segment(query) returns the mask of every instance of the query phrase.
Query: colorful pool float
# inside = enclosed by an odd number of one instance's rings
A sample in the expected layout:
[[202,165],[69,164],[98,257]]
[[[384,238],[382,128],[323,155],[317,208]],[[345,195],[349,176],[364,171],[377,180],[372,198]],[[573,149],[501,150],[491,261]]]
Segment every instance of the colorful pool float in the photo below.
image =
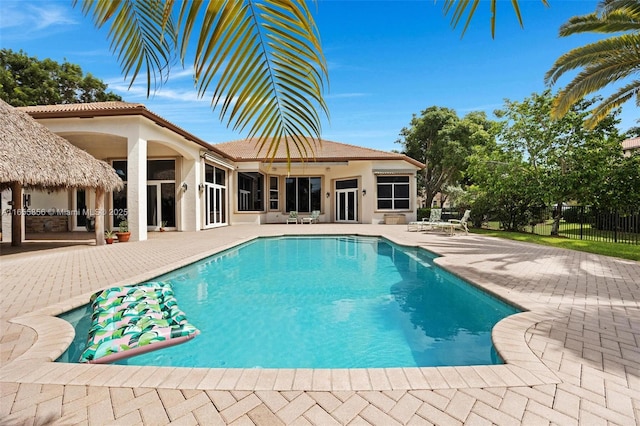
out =
[[109,288],[93,294],[90,299],[93,310],[86,348],[80,356],[79,362],[88,363],[108,363],[165,347],[172,346],[187,341],[199,334],[199,330],[187,321],[185,314],[180,310],[170,284],[161,282],[151,282],[138,285]]

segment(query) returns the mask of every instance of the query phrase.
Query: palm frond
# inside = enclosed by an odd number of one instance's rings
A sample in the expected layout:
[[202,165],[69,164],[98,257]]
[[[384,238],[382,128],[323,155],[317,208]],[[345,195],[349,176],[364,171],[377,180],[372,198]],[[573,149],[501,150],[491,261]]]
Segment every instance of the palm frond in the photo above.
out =
[[[122,0],[118,1],[102,0],[82,0],[81,10],[85,16],[92,15],[94,23],[98,29],[111,21],[108,36],[111,40],[111,50],[117,56],[126,79],[130,79],[130,88],[143,69],[147,78],[147,96],[149,96],[152,85],[156,88],[167,79],[173,57],[172,53],[175,48],[176,36],[169,10],[159,0]],[[78,0],[74,0],[73,4],[76,5]]]
[[637,0],[603,0],[598,4],[597,12],[601,13],[604,16],[613,12],[620,10],[624,10],[636,16],[640,16],[640,2]]
[[636,98],[636,105],[640,107],[640,80],[634,80],[617,91],[599,103],[591,113],[591,116],[585,122],[585,126],[588,128],[593,128],[614,109],[620,106],[635,96]]
[[[481,1],[479,0],[443,0],[443,12],[445,16],[451,13],[451,26],[455,29],[460,23],[465,15],[466,15],[464,26],[462,30],[461,37],[463,37],[475,13],[477,8]],[[497,0],[492,0],[488,1],[491,12],[490,26],[492,38],[495,38],[495,27],[497,7]],[[521,27],[524,27],[518,0],[511,0],[511,3],[519,23]],[[541,0],[544,6],[548,7],[549,5],[548,0]]]
[[176,52],[182,66],[193,54],[194,76],[197,91],[200,96],[210,95],[213,109],[219,109],[220,119],[230,127],[240,131],[248,130],[248,137],[258,137],[263,143],[271,135],[270,150],[273,155],[282,138],[301,154],[312,152],[313,146],[305,136],[313,136],[319,140],[321,131],[321,110],[328,118],[328,109],[323,97],[328,75],[327,65],[322,52],[318,30],[304,0],[210,0],[206,1],[146,0],[81,0],[84,15],[91,15],[97,28],[110,23],[109,38],[127,79],[133,84],[140,73],[147,72],[147,96],[152,86],[157,87],[166,80]]
[[[212,90],[212,107],[219,110],[220,119],[235,130],[248,132],[248,138],[256,137],[263,143],[270,139],[268,153],[275,154],[279,142],[290,143],[301,154],[307,154],[311,148],[303,135],[311,135],[319,139],[321,131],[320,109],[328,116],[328,111],[323,95],[328,72],[321,48],[317,29],[304,1],[292,0],[235,1],[231,0],[210,0],[205,6],[201,3],[183,3],[178,24],[184,29],[180,56],[185,57],[191,33],[198,34],[195,52],[194,69],[198,93],[202,96]],[[197,20],[201,15],[205,16],[201,24]]]
[[634,56],[636,61],[640,61],[640,52],[636,49],[640,40],[640,34],[627,34],[598,41],[572,50],[558,58],[552,67],[545,75],[545,83],[549,85],[555,84],[558,79],[567,72],[576,69],[590,66],[594,66],[602,62],[614,60],[617,58],[623,59],[628,62],[631,67],[630,71],[634,72]]
[[640,30],[640,20],[638,16],[623,10],[618,10],[606,15],[602,17],[594,13],[586,15],[572,17],[560,27],[559,34],[561,37],[588,32],[611,33]]
[[[583,67],[582,71],[563,89],[558,94],[554,106],[553,112],[554,116],[563,116],[574,103],[588,94],[596,92],[606,86],[636,73],[640,70],[640,55],[634,47],[640,42],[640,34],[631,34],[603,40],[593,45],[606,45],[609,54],[605,55],[598,53],[594,54],[597,60],[581,61],[575,57],[571,67],[559,68],[562,73],[572,69]],[[552,75],[553,79],[560,75]]]

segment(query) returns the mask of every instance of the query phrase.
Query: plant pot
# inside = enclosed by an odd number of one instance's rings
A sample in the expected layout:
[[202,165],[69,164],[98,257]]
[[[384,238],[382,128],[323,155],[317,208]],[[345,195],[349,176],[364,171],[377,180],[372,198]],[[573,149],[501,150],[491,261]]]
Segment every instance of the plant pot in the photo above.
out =
[[161,232],[165,232],[165,229],[164,228],[160,228],[159,231]]
[[118,238],[118,242],[125,242],[129,241],[130,236],[130,232],[117,232],[116,235]]
[[113,244],[114,240],[114,238],[105,238],[106,244]]

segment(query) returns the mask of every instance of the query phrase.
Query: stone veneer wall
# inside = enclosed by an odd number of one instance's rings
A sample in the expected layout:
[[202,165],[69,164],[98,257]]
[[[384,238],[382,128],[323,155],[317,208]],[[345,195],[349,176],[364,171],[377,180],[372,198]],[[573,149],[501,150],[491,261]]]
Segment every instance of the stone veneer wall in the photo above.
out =
[[37,215],[29,216],[31,215],[25,217],[25,229],[26,233],[62,232],[68,232],[68,216],[64,215]]

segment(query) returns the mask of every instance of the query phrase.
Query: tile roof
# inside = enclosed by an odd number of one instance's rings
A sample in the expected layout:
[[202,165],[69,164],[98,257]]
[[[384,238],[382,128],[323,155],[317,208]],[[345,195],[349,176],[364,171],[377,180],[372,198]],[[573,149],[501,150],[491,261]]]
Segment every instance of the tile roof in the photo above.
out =
[[142,108],[146,109],[145,105],[141,103],[133,103],[121,101],[108,101],[106,102],[78,103],[66,104],[42,105],[20,107],[19,109],[31,114],[44,113],[57,113],[70,112],[89,111],[93,112],[102,111],[127,110],[133,110]]
[[[266,148],[258,150],[257,139],[246,139],[216,144],[210,144],[147,109],[144,104],[119,101],[29,106],[19,108],[36,119],[54,118],[139,115],[145,116],[159,125],[165,127],[213,152],[236,161],[270,161]],[[302,154],[292,143],[291,148],[291,161],[299,162],[308,156],[308,161],[326,161],[371,160],[404,160],[422,169],[426,166],[418,161],[402,154],[383,151],[325,140],[318,140],[311,138],[306,138],[313,148],[312,152],[305,153],[301,148]],[[286,161],[286,146],[282,143],[278,148],[274,161]]]
[[[309,161],[332,161],[365,160],[401,160],[406,161],[422,169],[425,165],[414,159],[403,154],[383,151],[321,139],[319,140],[307,137],[307,141],[312,148],[313,152],[308,152]],[[247,140],[239,140],[213,145],[218,149],[230,156],[236,161],[268,161],[272,158],[268,155],[266,143],[260,150],[256,138]],[[290,153],[291,161],[296,162],[302,161],[304,151],[300,152],[293,142],[290,147]],[[286,161],[286,144],[280,144],[273,159],[275,161]]]
[[151,111],[142,103],[134,103],[119,101],[108,101],[106,102],[78,103],[70,104],[42,105],[21,107],[17,108],[27,113],[35,119],[79,117],[79,118],[124,116],[137,115],[144,116],[159,125],[165,127],[189,140],[190,140],[207,149],[223,155],[215,149],[212,145]]
[[637,137],[628,139],[622,141],[622,146],[623,150],[629,150],[633,149],[640,148],[640,137]]

